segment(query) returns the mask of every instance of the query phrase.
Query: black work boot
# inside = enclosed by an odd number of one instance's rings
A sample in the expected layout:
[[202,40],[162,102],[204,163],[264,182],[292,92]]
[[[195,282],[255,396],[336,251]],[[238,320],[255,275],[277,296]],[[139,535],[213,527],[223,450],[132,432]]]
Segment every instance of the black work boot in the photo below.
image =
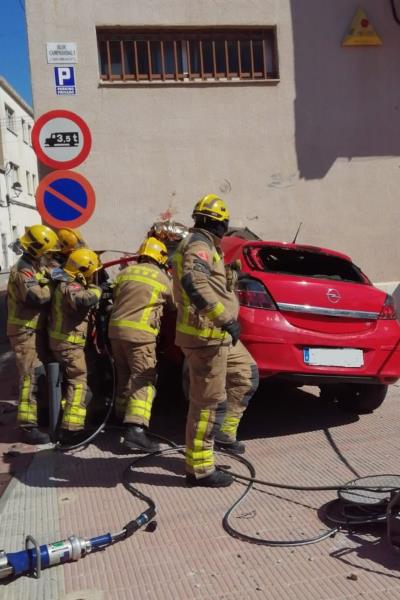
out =
[[46,444],[50,443],[50,438],[48,434],[39,430],[37,427],[21,427],[23,441],[28,444],[33,444],[37,445]]
[[223,451],[232,454],[237,455],[244,454],[246,448],[244,443],[236,440],[233,442],[228,442],[220,440],[219,441],[216,437],[214,441],[215,445],[215,449]]
[[57,440],[61,445],[66,446],[78,444],[83,440],[85,436],[84,434],[84,430],[78,430],[74,431],[65,429],[64,428],[60,428],[57,435]]
[[234,480],[231,474],[216,470],[209,475],[198,479],[192,474],[186,474],[186,484],[191,487],[199,486],[202,487],[226,487],[231,485]]
[[153,441],[149,435],[144,427],[136,425],[130,425],[127,429],[123,438],[122,444],[126,447],[133,450],[142,450],[146,452],[155,452],[160,450],[160,446],[157,442]]

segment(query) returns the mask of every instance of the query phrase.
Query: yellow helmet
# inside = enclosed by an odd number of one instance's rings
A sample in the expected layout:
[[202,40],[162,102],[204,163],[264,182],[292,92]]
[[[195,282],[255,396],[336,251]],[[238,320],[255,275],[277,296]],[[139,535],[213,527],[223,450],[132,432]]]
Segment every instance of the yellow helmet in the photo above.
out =
[[168,259],[168,253],[167,248],[163,242],[154,237],[149,237],[144,240],[139,249],[138,253],[139,257],[144,256],[151,258],[161,265],[165,265]]
[[86,243],[78,230],[67,228],[60,228],[57,232],[61,247],[61,252],[64,254],[68,254],[74,250],[86,247]]
[[82,274],[85,278],[89,278],[94,273],[102,267],[101,261],[95,252],[87,248],[80,248],[71,252],[68,257],[65,265],[63,269],[69,275],[74,277],[78,274]]
[[194,219],[197,216],[204,216],[208,217],[213,220],[220,221],[229,221],[229,213],[228,208],[225,202],[215,194],[208,194],[200,199],[196,204],[193,211],[192,216]]
[[34,258],[38,258],[49,252],[56,252],[60,250],[60,243],[57,234],[47,226],[41,224],[25,227],[25,233],[18,239],[24,251],[28,253]]

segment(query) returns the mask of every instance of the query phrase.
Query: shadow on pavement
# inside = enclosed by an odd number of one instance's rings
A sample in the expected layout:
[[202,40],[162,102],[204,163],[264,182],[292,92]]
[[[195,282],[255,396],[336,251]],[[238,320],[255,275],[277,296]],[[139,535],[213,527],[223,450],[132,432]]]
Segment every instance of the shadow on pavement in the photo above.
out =
[[[329,433],[329,428],[356,421],[359,417],[342,412],[336,405],[328,405],[311,393],[294,388],[264,383],[251,402],[242,422],[239,433],[239,439],[269,438],[308,431],[323,430],[333,448],[341,459],[357,477],[357,473],[340,453]],[[56,480],[47,482],[51,486],[97,486],[112,487],[120,483],[123,470],[139,456],[133,453],[128,455],[120,443],[122,428],[110,429],[95,438],[93,445],[110,455],[96,458],[84,456],[80,450],[65,453],[57,452],[57,469]],[[184,443],[186,408],[174,393],[162,390],[155,404],[151,426],[151,431],[170,440],[179,445]],[[161,486],[184,486],[184,459],[176,454],[157,456],[140,463],[134,477],[135,482]],[[163,473],[151,471],[154,466]],[[141,472],[142,464],[147,472]],[[33,479],[28,485],[34,485]]]
[[400,579],[399,575],[385,571],[381,571],[367,566],[360,566],[360,564],[352,561],[352,557],[355,557],[372,561],[388,570],[399,572],[399,565],[398,554],[396,554],[386,538],[386,524],[384,522],[379,526],[370,527],[368,530],[364,529],[364,537],[366,531],[374,538],[368,540],[354,532],[350,532],[346,534],[350,541],[358,544],[357,546],[345,547],[336,550],[329,555],[349,566],[354,570],[381,575],[385,577]]
[[[51,449],[44,449],[36,453],[30,453],[31,457],[36,456],[41,460],[55,460],[53,476],[43,479],[39,469],[36,475],[32,472],[28,478],[23,472],[16,472],[15,476],[29,487],[50,487],[63,488],[96,487],[113,488],[122,482],[124,471],[141,455],[134,454],[128,455],[95,457],[95,458],[82,455],[82,450],[77,450],[66,453]],[[137,465],[137,469],[128,478],[131,483],[151,484],[152,486],[175,487],[184,486],[184,480],[185,470],[183,458],[177,455],[171,456],[158,456],[149,458]],[[100,435],[101,440],[94,443],[102,449],[109,447],[111,443],[119,444],[113,432]],[[156,468],[160,472],[148,471]]]
[[0,400],[0,440],[2,444],[20,442],[21,435],[16,426],[17,405],[17,401],[10,401]]
[[355,414],[343,412],[337,405],[321,400],[318,396],[318,388],[313,388],[314,393],[301,389],[271,382],[262,382],[257,392],[251,401],[242,419],[239,432],[241,439],[267,438],[326,429],[339,426],[357,421],[359,417]]
[[[243,418],[239,432],[239,439],[269,438],[310,431],[322,430],[338,456],[354,475],[358,475],[336,446],[328,430],[333,427],[356,421],[359,417],[344,412],[334,405],[328,405],[312,393],[295,388],[290,388],[276,384],[263,383],[250,404]],[[55,483],[48,481],[49,485],[82,485],[111,487],[120,482],[121,473],[135,457],[134,453],[128,456],[119,441],[122,430],[111,430],[98,436],[93,443],[101,450],[112,454],[113,456],[94,458],[82,456],[79,450],[66,454],[59,453],[57,464],[64,474]],[[151,431],[170,440],[179,445],[184,444],[186,408],[178,393],[170,389],[161,391],[155,403],[151,427]],[[137,474],[139,483],[170,486],[184,484],[177,475],[184,476],[184,464],[180,457],[161,456],[155,459],[159,468],[165,469],[166,473]],[[8,425],[1,428],[3,442],[11,444],[20,440],[18,429],[10,420],[16,418],[10,413]],[[13,470],[15,458],[11,455],[3,457]],[[4,402],[0,406],[4,405],[10,408],[10,403]],[[152,466],[146,461],[146,468]]]

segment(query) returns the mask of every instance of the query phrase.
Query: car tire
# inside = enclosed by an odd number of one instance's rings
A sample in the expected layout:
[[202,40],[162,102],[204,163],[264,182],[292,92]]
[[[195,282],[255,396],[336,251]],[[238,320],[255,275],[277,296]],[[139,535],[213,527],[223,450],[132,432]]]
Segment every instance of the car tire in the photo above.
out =
[[321,392],[320,397],[326,400],[335,402],[342,410],[359,414],[366,414],[371,413],[379,407],[383,402],[386,396],[388,390],[388,386],[383,384],[343,384],[341,385],[329,385],[320,387]]

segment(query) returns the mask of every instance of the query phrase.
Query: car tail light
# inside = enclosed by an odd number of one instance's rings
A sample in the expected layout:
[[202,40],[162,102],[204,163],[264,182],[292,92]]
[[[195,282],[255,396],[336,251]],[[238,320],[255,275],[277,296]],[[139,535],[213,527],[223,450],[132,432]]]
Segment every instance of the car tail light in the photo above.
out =
[[238,280],[236,291],[240,305],[252,308],[257,308],[269,310],[278,310],[273,300],[264,286],[261,282],[255,279],[247,278],[242,278]]
[[391,295],[387,295],[381,311],[378,319],[391,320],[397,319],[397,315],[392,296]]

